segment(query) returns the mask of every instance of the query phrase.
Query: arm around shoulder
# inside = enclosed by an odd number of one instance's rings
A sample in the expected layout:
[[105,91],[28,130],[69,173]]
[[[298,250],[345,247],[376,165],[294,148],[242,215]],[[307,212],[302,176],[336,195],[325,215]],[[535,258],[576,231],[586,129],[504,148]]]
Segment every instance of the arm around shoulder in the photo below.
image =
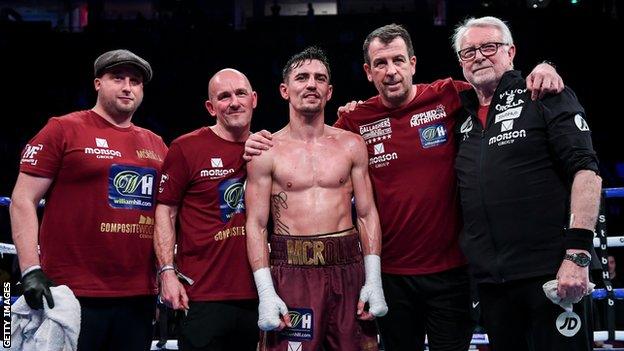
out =
[[566,87],[563,93],[546,97],[539,102],[539,107],[546,125],[549,145],[563,172],[567,175],[571,183],[579,170],[591,170],[598,173],[598,161],[593,146],[590,129],[586,119],[585,112],[571,88]]

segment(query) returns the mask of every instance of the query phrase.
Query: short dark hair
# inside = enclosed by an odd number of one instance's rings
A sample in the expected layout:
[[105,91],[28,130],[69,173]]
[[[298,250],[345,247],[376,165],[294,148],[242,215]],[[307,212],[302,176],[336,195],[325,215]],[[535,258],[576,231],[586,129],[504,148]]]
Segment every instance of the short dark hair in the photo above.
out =
[[326,55],[324,51],[318,47],[314,46],[311,46],[298,53],[292,56],[287,62],[282,71],[283,82],[286,82],[291,71],[295,68],[297,68],[307,61],[313,60],[317,60],[321,62],[326,68],[328,73],[328,80],[331,80],[331,73],[329,63]]
[[384,44],[388,44],[398,37],[402,38],[406,45],[408,53],[408,58],[414,56],[414,51],[412,43],[411,38],[408,32],[403,26],[394,23],[387,25],[378,28],[371,32],[366,38],[363,45],[364,62],[370,65],[370,58],[368,54],[368,50],[371,42],[377,38]]

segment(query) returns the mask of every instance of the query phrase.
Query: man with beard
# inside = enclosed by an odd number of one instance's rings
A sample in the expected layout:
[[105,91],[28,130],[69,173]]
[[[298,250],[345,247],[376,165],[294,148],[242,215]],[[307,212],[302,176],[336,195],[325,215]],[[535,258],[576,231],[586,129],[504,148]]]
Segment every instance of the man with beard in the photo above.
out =
[[593,337],[590,307],[589,266],[601,190],[601,178],[597,175],[598,161],[592,146],[590,129],[585,120],[585,112],[571,89],[566,87],[562,93],[533,101],[520,72],[513,70],[513,60],[517,51],[510,30],[504,22],[495,17],[469,18],[458,26],[453,37],[453,44],[465,77],[475,89],[460,93],[466,113],[457,129],[460,142],[456,161],[464,223],[461,241],[478,288],[484,325],[494,350],[591,350]]
[[[470,311],[471,298],[466,261],[460,250],[458,239],[461,226],[454,163],[456,148],[453,130],[461,105],[458,92],[471,88],[469,84],[448,78],[428,84],[414,84],[412,78],[416,71],[416,58],[409,33],[401,25],[391,24],[376,29],[369,34],[363,43],[364,69],[369,81],[374,84],[379,94],[358,105],[351,104],[351,112],[342,114],[334,126],[362,135],[368,150],[368,162],[382,229],[382,245],[381,256],[383,289],[389,306],[388,314],[377,321],[386,350],[423,350],[426,333],[431,350],[465,351],[468,347],[474,327]],[[549,65],[539,65],[526,81],[537,98],[539,89],[560,90],[563,83]],[[247,158],[269,148],[271,143],[261,136],[270,137],[268,131],[252,135],[246,146]]]
[[[143,99],[143,87],[152,77],[152,70],[148,62],[128,50],[115,50],[101,54],[94,63],[97,103],[92,109],[51,118],[45,126],[26,146],[22,155],[19,175],[13,192],[10,210],[13,238],[17,250],[26,302],[33,309],[54,308],[54,302],[50,289],[53,284],[67,285],[77,297],[81,307],[81,325],[77,350],[148,350],[151,341],[155,299],[155,281],[153,239],[155,192],[159,171],[167,149],[161,138],[148,130],[136,126],[130,121]],[[46,204],[40,229],[38,223],[37,206],[45,194]]]

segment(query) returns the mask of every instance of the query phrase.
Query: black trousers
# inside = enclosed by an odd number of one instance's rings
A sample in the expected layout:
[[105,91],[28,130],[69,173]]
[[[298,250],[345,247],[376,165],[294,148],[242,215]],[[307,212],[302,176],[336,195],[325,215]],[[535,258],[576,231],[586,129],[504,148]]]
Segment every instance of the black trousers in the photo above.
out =
[[140,296],[139,297],[117,298],[91,298],[79,297],[78,300],[81,306],[81,328],[78,341],[78,351],[141,351],[150,350],[153,332],[152,322],[155,314],[155,296]]
[[382,273],[382,280],[384,292],[389,309],[387,315],[378,319],[378,325],[384,346],[386,351],[424,350],[425,333],[427,335],[430,351],[466,351],[469,346],[475,325],[471,317],[470,307],[471,301],[469,276],[465,267],[459,268],[433,274],[415,276],[395,275]]
[[181,320],[179,340],[179,350],[184,351],[219,351],[223,350],[252,351],[256,350],[260,332],[257,326],[258,316],[258,300],[241,300],[239,301],[199,302],[189,302],[189,311]]
[[[478,284],[478,289],[484,325],[493,351],[541,351],[562,350],[569,351],[592,350],[593,336],[591,305],[590,297],[586,297],[572,307],[581,320],[566,320],[562,316],[563,325],[557,326],[556,321],[559,315],[563,313],[564,309],[550,301],[543,292],[542,286],[545,282],[554,279],[554,275],[520,280],[497,284]],[[580,329],[572,336],[565,336],[561,331],[565,333],[565,329],[573,330],[580,322]]]

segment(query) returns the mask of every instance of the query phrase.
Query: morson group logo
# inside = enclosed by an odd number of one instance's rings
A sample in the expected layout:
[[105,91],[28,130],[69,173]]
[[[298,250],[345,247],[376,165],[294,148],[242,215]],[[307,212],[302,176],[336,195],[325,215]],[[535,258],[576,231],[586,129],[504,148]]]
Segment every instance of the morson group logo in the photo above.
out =
[[96,155],[96,158],[101,159],[112,159],[116,157],[121,158],[122,154],[120,151],[116,150],[109,149],[109,146],[107,140],[102,138],[95,138],[96,148],[88,147],[85,148],[84,151],[85,154],[92,154]]
[[211,179],[218,179],[226,177],[226,176],[235,172],[234,168],[224,168],[223,161],[221,158],[211,158],[211,169],[202,169],[200,172],[200,177],[208,177]]

